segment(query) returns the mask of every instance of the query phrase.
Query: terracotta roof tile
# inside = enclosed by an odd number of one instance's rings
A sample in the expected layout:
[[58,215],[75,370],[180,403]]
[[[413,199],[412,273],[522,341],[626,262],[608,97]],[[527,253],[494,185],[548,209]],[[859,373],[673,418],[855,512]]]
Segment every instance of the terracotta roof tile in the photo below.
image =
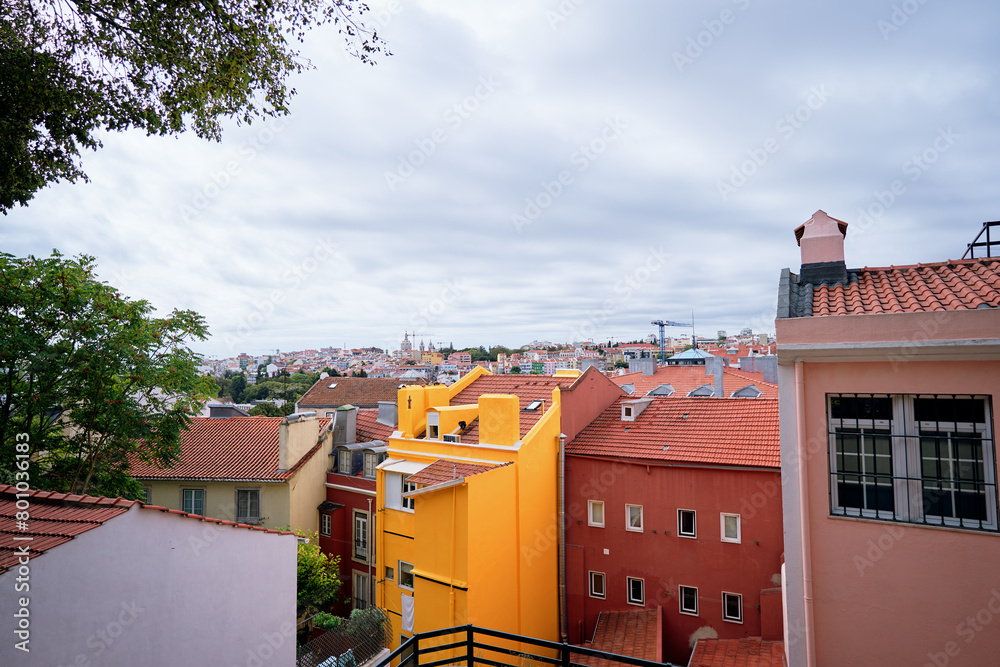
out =
[[[663,384],[670,384],[676,392],[670,398],[686,397],[689,392],[704,384],[713,384],[713,375],[705,373],[705,366],[701,365],[684,366],[680,365],[674,366],[659,366],[653,375],[644,375],[639,372],[611,377],[612,381],[619,386],[626,384],[633,384],[636,390],[630,397],[634,399],[644,396],[651,390]],[[749,384],[756,386],[762,393],[761,398],[778,398],[778,385],[763,381],[763,373],[743,371],[726,366],[723,371],[723,387],[727,396]]]
[[[484,375],[474,381],[450,400],[450,405],[476,404],[482,394],[515,394],[519,400],[519,406],[523,411],[519,415],[520,436],[525,436],[552,404],[552,392],[557,387],[569,387],[578,377],[571,376],[565,377],[509,374],[505,375]],[[462,442],[478,442],[479,422],[477,417],[461,434]],[[544,408],[527,412],[523,410],[528,404],[536,400],[544,401]]]
[[356,438],[358,442],[368,442],[376,440],[388,441],[392,433],[396,430],[395,427],[385,425],[378,422],[378,408],[367,408],[358,410],[356,418]]
[[424,469],[408,478],[409,482],[425,486],[431,486],[447,482],[457,478],[468,477],[483,473],[505,464],[497,465],[475,464],[444,459],[438,459]]
[[[180,461],[171,468],[162,469],[134,458],[130,465],[130,473],[138,479],[186,479],[209,480],[213,479],[275,481],[286,481],[319,449],[318,442],[290,471],[278,472],[279,429],[283,417],[255,417],[220,419],[193,418],[190,427],[182,433]],[[329,418],[319,418],[317,422],[317,435],[329,422]]]
[[18,563],[19,549],[26,546],[29,551],[29,558],[34,558],[125,513],[137,505],[143,509],[164,511],[221,524],[273,533],[290,534],[285,531],[279,531],[203,517],[122,498],[111,498],[33,490],[28,490],[28,519],[23,530],[16,517],[18,512],[17,503],[19,492],[12,485],[0,485],[0,574]]
[[[600,612],[592,641],[583,645],[590,649],[652,661],[658,661],[657,648],[658,614],[657,610],[634,610],[630,611],[606,611]],[[604,659],[576,654],[572,661],[592,667],[603,667],[620,666],[622,663],[612,662]]]
[[957,310],[1000,307],[1000,258],[982,258],[907,266],[879,268],[866,268],[849,271],[849,284],[830,286],[825,284],[813,287],[812,300],[812,315],[816,316],[894,312],[912,312]]
[[326,407],[332,408],[347,405],[372,408],[377,407],[380,401],[396,401],[399,384],[425,384],[424,379],[379,378],[329,377],[317,381],[297,402],[298,410],[303,411]]
[[656,398],[632,421],[621,421],[621,402],[630,398],[624,397],[617,400],[565,447],[567,454],[618,457],[651,460],[776,468],[780,467],[778,399],[754,399]]
[[697,642],[687,667],[784,667],[783,641],[763,641],[759,638],[742,638],[740,639],[701,639]]

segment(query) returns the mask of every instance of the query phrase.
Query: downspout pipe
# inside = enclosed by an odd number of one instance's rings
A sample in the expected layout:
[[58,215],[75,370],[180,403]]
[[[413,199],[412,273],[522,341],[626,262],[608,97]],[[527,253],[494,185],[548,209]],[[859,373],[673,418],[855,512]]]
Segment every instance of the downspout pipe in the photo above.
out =
[[804,363],[800,360],[795,362],[796,431],[797,429],[798,470],[798,484],[800,519],[803,592],[803,603],[807,667],[816,667],[814,628],[813,585],[810,530],[807,485],[807,439],[804,380]]
[[566,553],[565,542],[566,538],[565,521],[565,452],[566,436],[561,432],[558,437],[559,442],[558,461],[558,510],[557,514],[558,528],[558,571],[560,615],[560,634],[562,643],[568,643],[568,632],[566,582]]

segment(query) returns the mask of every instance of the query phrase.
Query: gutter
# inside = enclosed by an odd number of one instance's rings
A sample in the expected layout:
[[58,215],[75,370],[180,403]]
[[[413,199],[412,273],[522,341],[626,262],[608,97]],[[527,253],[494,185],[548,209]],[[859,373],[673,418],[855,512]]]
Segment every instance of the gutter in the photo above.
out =
[[816,667],[814,636],[813,579],[812,575],[810,527],[807,499],[807,477],[806,473],[807,437],[805,422],[805,399],[803,361],[795,361],[795,372],[796,419],[798,462],[798,484],[800,517],[801,545],[803,564],[803,590],[806,661],[807,667]]
[[561,432],[558,437],[559,446],[558,453],[558,509],[557,513],[558,527],[558,574],[560,617],[560,630],[561,642],[564,644],[568,643],[567,618],[566,552],[565,545],[566,538],[565,531],[565,451],[566,435]]

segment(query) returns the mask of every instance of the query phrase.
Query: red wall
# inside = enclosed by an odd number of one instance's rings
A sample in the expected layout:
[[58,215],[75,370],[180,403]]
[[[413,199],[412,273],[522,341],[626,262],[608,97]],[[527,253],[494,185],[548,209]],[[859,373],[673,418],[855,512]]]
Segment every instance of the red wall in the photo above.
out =
[[[348,616],[352,608],[353,585],[352,572],[356,570],[367,572],[369,568],[366,564],[352,560],[353,548],[353,518],[355,509],[368,511],[370,498],[373,512],[369,515],[369,549],[373,548],[375,496],[357,492],[327,487],[326,500],[345,506],[331,513],[331,533],[329,537],[320,536],[319,541],[321,549],[324,553],[340,557],[339,575],[342,582],[341,593],[344,601],[334,607],[333,613],[340,616]],[[327,482],[341,486],[347,486],[374,493],[376,486],[375,480],[327,472]],[[372,574],[375,574],[373,558]]]
[[[663,608],[664,660],[685,664],[689,658],[691,634],[708,626],[722,639],[762,635],[761,591],[778,586],[783,544],[780,471],[669,467],[651,461],[650,465],[575,456],[566,456],[567,594],[569,640],[574,644],[591,638],[600,611],[642,609],[627,602],[626,576],[645,579],[645,609]],[[743,624],[727,622],[722,617],[722,591],[743,594]],[[721,542],[720,512],[741,514],[741,544]],[[679,614],[678,585],[698,587],[699,616]],[[697,511],[697,539],[676,536],[678,508]],[[626,531],[625,503],[643,505],[643,533]],[[604,500],[605,528],[587,526],[587,500]],[[588,570],[606,573],[606,599],[589,597]],[[773,627],[773,605],[765,603],[766,627]]]

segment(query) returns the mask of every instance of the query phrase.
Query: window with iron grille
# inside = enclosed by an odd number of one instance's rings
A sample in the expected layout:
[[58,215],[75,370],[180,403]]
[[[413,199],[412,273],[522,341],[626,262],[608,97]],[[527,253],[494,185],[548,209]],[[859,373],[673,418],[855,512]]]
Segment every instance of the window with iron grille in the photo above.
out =
[[970,395],[912,395],[834,394],[828,396],[831,514],[980,530],[997,530],[997,496],[989,397]]

